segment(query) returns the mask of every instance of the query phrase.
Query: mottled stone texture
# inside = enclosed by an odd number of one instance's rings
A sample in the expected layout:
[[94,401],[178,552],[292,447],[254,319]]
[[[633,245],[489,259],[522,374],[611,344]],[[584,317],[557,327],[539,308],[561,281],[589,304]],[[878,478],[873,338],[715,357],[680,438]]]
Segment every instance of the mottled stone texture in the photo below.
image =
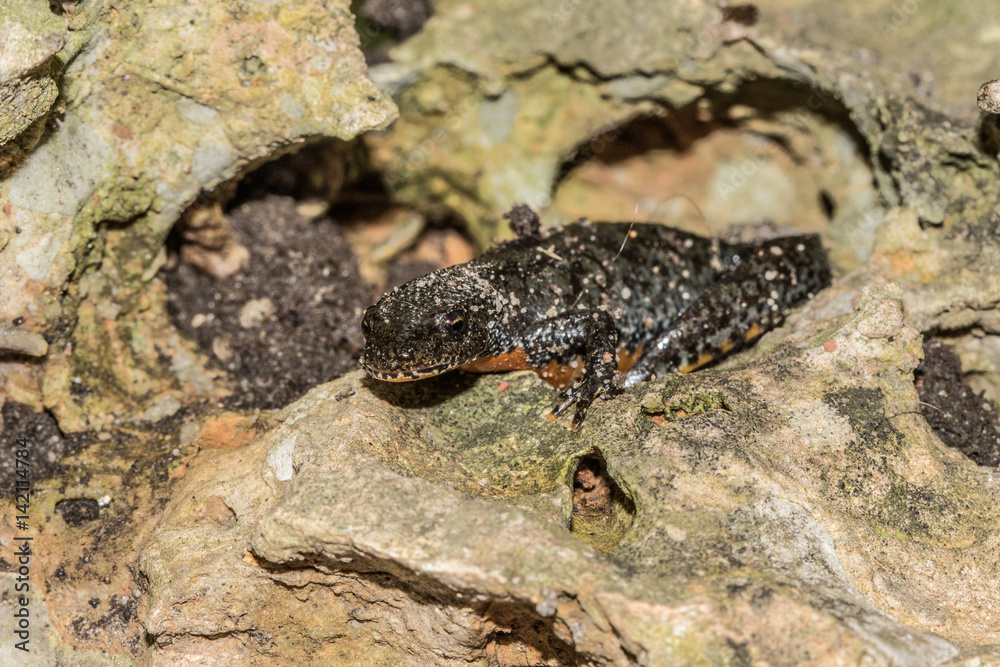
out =
[[[1000,68],[996,20],[987,2],[778,2],[763,8],[756,26],[727,19],[716,2],[436,2],[428,25],[371,74],[402,109],[392,129],[366,140],[395,197],[428,213],[458,213],[480,245],[502,231],[499,215],[517,200],[537,208],[545,225],[584,214],[628,220],[635,207],[680,218],[668,195],[684,192],[708,214],[679,222],[699,232],[769,215],[779,224],[823,233],[838,272],[834,284],[746,353],[703,372],[657,380],[594,407],[576,435],[544,420],[553,392],[532,375],[450,376],[411,385],[383,385],[354,372],[321,387],[274,415],[176,415],[161,422],[158,439],[128,424],[142,414],[164,416],[213,389],[200,359],[169,332],[157,273],[164,235],[188,201],[276,148],[319,133],[347,137],[388,123],[393,103],[366,80],[344,6],[246,1],[233,4],[83,2],[49,27],[21,22],[47,45],[15,67],[22,91],[60,80],[59,119],[40,116],[3,145],[0,224],[0,327],[24,315],[19,334],[0,337],[21,355],[1,365],[4,395],[53,410],[65,430],[106,427],[117,416],[127,427],[94,433],[69,477],[40,485],[36,502],[45,541],[39,557],[39,653],[72,664],[215,665],[247,664],[562,665],[767,664],[1000,665],[1000,475],[943,446],[923,420],[912,380],[926,332],[949,338],[988,396],[1000,394],[1000,231],[997,125],[974,112],[976,89]],[[573,483],[581,461],[600,458],[615,485],[607,521],[573,522]],[[662,153],[640,162],[601,160],[643,138],[649,117],[670,128]],[[70,525],[54,511],[57,501],[92,498],[102,509],[92,528]],[[593,197],[589,183],[636,182],[635,173],[657,180],[651,207],[638,190]]]
[[[447,382],[389,388],[355,373],[318,389],[277,416],[280,426],[246,449],[199,456],[177,494],[178,499],[143,550],[138,568],[150,592],[140,615],[160,665],[217,648],[237,655],[253,631],[261,637],[258,651],[293,660],[324,661],[350,653],[367,665],[384,658],[433,664],[654,664],[740,661],[848,663],[867,657],[875,664],[937,664],[997,642],[996,592],[1000,567],[1000,481],[937,441],[917,413],[910,373],[921,355],[919,334],[904,322],[898,287],[865,293],[852,315],[829,293],[798,316],[785,336],[796,344],[774,349],[750,364],[651,383],[617,401],[597,406],[577,435],[541,419],[552,397],[530,372],[513,376],[503,391],[487,376],[454,397]],[[575,538],[568,521],[572,474],[584,454],[601,452],[614,479],[634,504],[634,522],[607,554]],[[665,422],[657,416],[707,395],[718,408]],[[825,332],[818,323],[840,318],[843,324]]]
[[[164,260],[164,238],[183,209],[199,194],[229,180],[256,161],[310,137],[331,136],[348,139],[364,131],[385,126],[395,116],[394,104],[368,80],[347,4],[315,0],[290,6],[263,2],[208,3],[162,2],[121,4],[102,0],[71,5],[58,16],[45,0],[0,5],[5,38],[0,56],[0,98],[17,101],[0,132],[0,328],[7,330],[15,318],[24,318],[19,330],[46,337],[52,345],[44,362],[5,365],[0,385],[8,394],[43,403],[58,416],[62,429],[102,428],[116,418],[129,419],[170,393],[182,401],[196,392],[190,382],[164,368],[161,358],[186,354],[181,341],[172,341],[160,289],[151,283]],[[60,112],[43,132],[42,121],[53,102]],[[0,336],[0,351],[24,352],[25,345],[10,348]],[[69,394],[74,380],[89,391]]]
[[[57,84],[52,76],[53,56],[64,46],[66,39],[66,25],[40,2],[5,2],[0,5],[0,29],[4,37],[0,49],[0,103],[4,111],[0,121],[0,147],[4,147],[47,113],[58,95]],[[33,143],[29,140],[21,149],[29,147]],[[32,137],[37,141],[37,132]],[[7,166],[1,161],[0,166]],[[11,154],[5,150],[3,154]]]

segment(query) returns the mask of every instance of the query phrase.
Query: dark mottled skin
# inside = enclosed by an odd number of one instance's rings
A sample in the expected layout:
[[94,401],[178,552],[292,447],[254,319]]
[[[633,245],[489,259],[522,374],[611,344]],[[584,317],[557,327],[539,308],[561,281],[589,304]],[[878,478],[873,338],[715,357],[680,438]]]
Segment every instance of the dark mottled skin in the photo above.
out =
[[[778,324],[791,309],[829,284],[830,272],[818,235],[787,236],[753,245],[721,243],[652,223],[577,223],[544,235],[529,231],[467,263],[437,271],[395,289],[366,311],[363,324],[367,342],[361,364],[372,377],[395,381],[417,379],[471,364],[473,370],[534,369],[552,382],[555,364],[584,371],[561,394],[555,416],[576,402],[571,428],[579,428],[591,403],[599,394],[608,399],[623,388],[667,372],[690,370],[724,354]],[[630,358],[639,353],[638,361],[629,368]]]

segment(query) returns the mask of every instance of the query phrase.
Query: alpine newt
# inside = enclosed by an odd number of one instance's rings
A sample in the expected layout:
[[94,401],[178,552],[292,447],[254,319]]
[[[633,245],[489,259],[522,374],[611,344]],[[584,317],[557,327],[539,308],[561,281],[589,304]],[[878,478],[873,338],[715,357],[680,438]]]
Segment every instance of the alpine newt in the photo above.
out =
[[541,235],[535,215],[526,207],[516,207],[509,215],[519,238],[502,244],[469,262],[430,273],[391,291],[366,311],[362,324],[367,343],[360,363],[370,376],[387,381],[417,380],[455,369],[477,372],[531,369],[562,391],[552,417],[577,404],[570,428],[578,429],[595,397],[610,398],[626,387],[668,372],[693,370],[749,342],[781,322],[787,313],[830,283],[830,268],[818,235],[796,235],[751,244],[729,243],[701,237],[654,223],[576,223]]

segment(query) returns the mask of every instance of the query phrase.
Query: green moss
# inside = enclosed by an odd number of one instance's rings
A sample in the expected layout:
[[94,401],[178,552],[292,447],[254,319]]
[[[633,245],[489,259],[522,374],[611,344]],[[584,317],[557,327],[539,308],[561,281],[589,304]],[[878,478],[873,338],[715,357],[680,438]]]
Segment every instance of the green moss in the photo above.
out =
[[[131,221],[149,212],[156,200],[155,187],[150,181],[135,181],[126,174],[128,185],[122,186],[119,179],[114,179],[116,185],[93,194],[91,202],[82,209],[77,219],[84,223],[91,220],[96,222],[122,223]],[[162,237],[155,240],[162,244]]]
[[604,552],[612,552],[622,540],[632,526],[634,516],[627,508],[623,501],[616,499],[610,514],[603,517],[590,517],[574,518],[571,527],[571,532],[584,542]]
[[666,421],[672,421],[687,416],[704,413],[714,410],[731,410],[723,396],[717,393],[698,393],[667,404],[663,411],[663,416]]
[[402,412],[394,423],[400,432],[399,439],[412,444],[404,451],[377,450],[373,453],[406,474],[443,482],[467,492],[498,498],[523,496],[550,492],[563,483],[573,462],[593,447],[588,438],[545,420],[544,416],[554,406],[554,393],[531,372],[504,376],[488,375],[478,376],[454,373],[415,383],[382,383],[371,381],[371,390]]

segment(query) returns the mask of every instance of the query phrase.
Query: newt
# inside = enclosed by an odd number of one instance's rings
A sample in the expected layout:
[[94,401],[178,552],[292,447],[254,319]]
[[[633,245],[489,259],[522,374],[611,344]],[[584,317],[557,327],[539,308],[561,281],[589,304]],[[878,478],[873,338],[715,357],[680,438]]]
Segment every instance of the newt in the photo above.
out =
[[596,397],[608,399],[637,383],[671,372],[689,372],[746,345],[780,323],[791,310],[830,284],[832,274],[818,234],[796,235],[747,244],[705,238],[656,223],[592,223],[585,220],[542,234],[538,230],[537,217],[526,207],[516,207],[509,216],[519,237],[501,244],[469,262],[435,271],[390,291],[364,313],[362,326],[366,341],[361,364],[369,375],[383,381],[412,381],[458,369],[477,373],[531,368],[561,392],[550,419],[577,405],[569,427],[577,431]]

